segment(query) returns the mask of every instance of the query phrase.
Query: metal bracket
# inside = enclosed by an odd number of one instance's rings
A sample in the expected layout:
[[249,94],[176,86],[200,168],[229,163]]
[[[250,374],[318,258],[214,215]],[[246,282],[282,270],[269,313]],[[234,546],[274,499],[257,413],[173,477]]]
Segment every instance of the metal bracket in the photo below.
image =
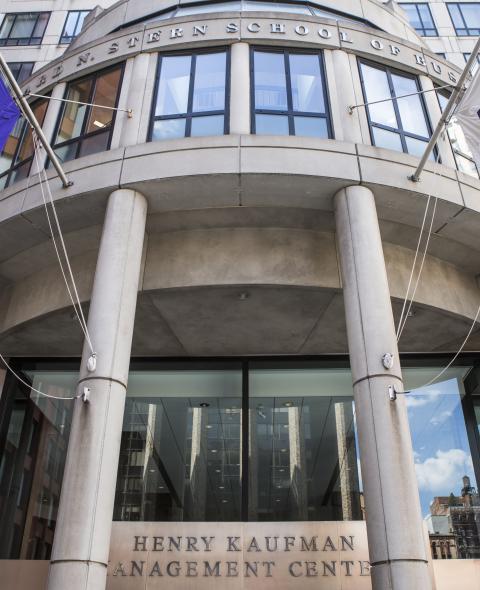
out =
[[85,403],[89,403],[91,390],[89,387],[85,386],[84,385],[83,390],[81,396],[82,401]]
[[389,398],[392,402],[396,400],[397,398],[397,392],[394,385],[389,385],[388,388]]

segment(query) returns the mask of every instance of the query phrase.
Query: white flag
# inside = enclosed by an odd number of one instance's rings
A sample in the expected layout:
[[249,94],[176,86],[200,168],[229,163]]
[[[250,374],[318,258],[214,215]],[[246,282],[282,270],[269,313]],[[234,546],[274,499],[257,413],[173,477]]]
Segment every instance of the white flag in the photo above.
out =
[[477,166],[480,171],[480,69],[478,67],[473,79],[460,102],[454,114],[454,116],[461,128],[474,159]]

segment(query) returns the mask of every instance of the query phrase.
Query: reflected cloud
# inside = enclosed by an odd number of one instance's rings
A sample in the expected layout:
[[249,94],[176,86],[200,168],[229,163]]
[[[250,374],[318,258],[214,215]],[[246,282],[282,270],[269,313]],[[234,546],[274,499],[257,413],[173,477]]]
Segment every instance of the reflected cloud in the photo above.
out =
[[418,393],[414,390],[410,393],[406,395],[406,404],[408,409],[421,407],[437,401],[442,394],[442,391],[438,389],[432,389],[427,391],[418,389]]
[[458,487],[458,482],[463,476],[472,472],[473,466],[471,456],[461,449],[451,449],[447,451],[438,450],[435,455],[421,462],[417,454],[415,465],[418,483],[420,490],[427,490],[433,494],[442,495],[447,495]]

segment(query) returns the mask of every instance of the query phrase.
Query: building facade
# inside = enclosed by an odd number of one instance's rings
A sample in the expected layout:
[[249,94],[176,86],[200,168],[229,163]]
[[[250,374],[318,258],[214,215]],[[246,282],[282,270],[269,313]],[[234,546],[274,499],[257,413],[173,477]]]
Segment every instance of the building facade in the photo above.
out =
[[[476,322],[480,300],[480,182],[477,168],[454,118],[440,137],[418,183],[410,179],[480,33],[480,3],[380,3],[374,0],[331,2],[189,2],[126,0],[114,3],[9,1],[1,3],[0,50],[18,79],[70,182],[64,186],[23,119],[18,122],[0,157],[0,351],[20,379],[3,370],[0,385],[0,571],[7,589],[110,589],[217,587],[448,590],[461,579],[478,585],[480,569],[480,334]],[[55,247],[65,267],[55,216],[59,219],[75,282],[62,275]],[[89,323],[86,339],[71,304],[76,290]]]

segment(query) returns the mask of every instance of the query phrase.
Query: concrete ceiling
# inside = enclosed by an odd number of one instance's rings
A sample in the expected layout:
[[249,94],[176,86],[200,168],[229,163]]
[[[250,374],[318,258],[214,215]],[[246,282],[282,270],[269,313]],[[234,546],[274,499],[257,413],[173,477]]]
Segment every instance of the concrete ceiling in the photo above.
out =
[[[325,289],[239,285],[232,287],[207,287],[184,289],[170,289],[139,294],[132,352],[132,356],[226,356],[259,355],[310,355],[348,352],[342,295],[339,291]],[[72,316],[72,309],[64,309],[23,325],[0,338],[0,349],[6,356],[32,356],[44,357],[80,356],[82,347],[81,331]],[[430,352],[455,351],[463,340],[471,324],[467,320],[415,304],[399,345],[401,352]],[[465,350],[480,350],[480,330],[475,330]],[[394,301],[394,311],[397,319],[400,313],[401,304]]]

